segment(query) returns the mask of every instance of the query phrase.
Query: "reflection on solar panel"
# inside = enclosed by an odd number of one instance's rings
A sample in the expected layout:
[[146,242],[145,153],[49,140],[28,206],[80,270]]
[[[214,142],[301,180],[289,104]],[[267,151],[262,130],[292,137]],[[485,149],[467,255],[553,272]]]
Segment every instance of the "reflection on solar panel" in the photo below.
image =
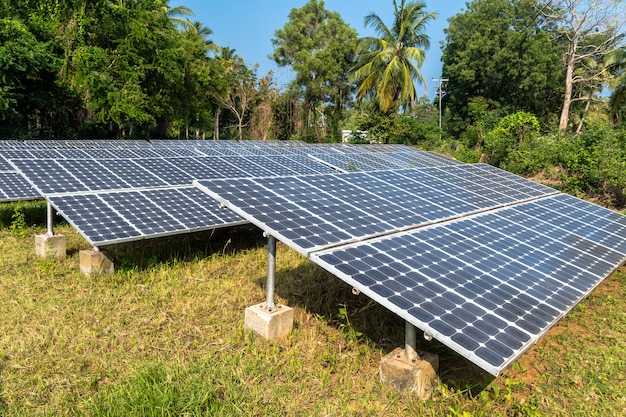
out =
[[446,167],[292,178],[197,181],[196,185],[259,227],[310,257],[313,261],[492,374],[497,376],[626,259],[626,217],[486,165],[454,165]]

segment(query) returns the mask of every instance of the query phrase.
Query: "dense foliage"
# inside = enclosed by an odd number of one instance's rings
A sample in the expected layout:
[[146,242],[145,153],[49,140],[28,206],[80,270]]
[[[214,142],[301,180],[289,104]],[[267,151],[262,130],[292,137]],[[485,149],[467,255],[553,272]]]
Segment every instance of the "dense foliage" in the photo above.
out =
[[468,4],[467,10],[451,18],[446,33],[446,41],[442,56],[444,77],[449,79],[444,103],[449,111],[451,127],[457,135],[473,123],[470,102],[480,98],[501,117],[519,111],[527,111],[534,114],[544,123],[548,123],[560,109],[564,74],[560,60],[560,49],[543,27],[543,20],[537,13],[535,0],[510,1],[506,0],[476,0]]

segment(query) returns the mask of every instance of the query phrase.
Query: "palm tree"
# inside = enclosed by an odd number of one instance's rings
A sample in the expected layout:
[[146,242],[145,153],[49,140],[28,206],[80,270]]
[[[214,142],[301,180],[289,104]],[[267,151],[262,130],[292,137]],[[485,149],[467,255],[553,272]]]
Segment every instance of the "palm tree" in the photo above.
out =
[[210,39],[208,37],[214,33],[211,29],[207,27],[201,22],[197,21],[193,23],[194,30],[193,33],[195,33],[203,39],[208,52],[212,52],[218,54],[221,48],[217,45]]
[[196,31],[196,26],[188,19],[194,15],[192,11],[188,8],[184,6],[170,7],[167,3],[162,6],[162,10],[163,10],[170,21],[176,26],[186,31]]
[[425,32],[427,24],[436,18],[437,14],[433,12],[427,13],[423,2],[401,0],[398,8],[397,0],[393,0],[395,18],[392,26],[388,28],[378,15],[371,13],[365,17],[365,26],[371,26],[380,37],[366,37],[359,39],[357,50],[359,58],[351,74],[352,80],[360,84],[356,95],[359,100],[369,94],[374,96],[381,111],[388,113],[394,105],[403,106],[414,104],[416,96],[415,82],[424,83],[424,79],[419,70],[425,58],[425,51],[430,45],[430,38]]

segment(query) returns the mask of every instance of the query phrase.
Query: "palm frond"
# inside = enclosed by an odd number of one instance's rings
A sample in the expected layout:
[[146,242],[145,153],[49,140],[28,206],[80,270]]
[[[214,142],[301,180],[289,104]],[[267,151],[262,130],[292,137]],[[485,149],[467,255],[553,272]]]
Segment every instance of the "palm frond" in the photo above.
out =
[[411,105],[415,102],[416,94],[415,82],[424,83],[424,79],[419,70],[425,60],[425,51],[430,45],[430,40],[426,32],[426,26],[438,15],[425,12],[425,3],[418,1],[394,0],[394,22],[389,28],[374,12],[365,17],[365,25],[373,28],[380,37],[366,37],[359,40],[357,52],[359,56],[356,63],[351,72],[351,79],[360,83],[357,93],[358,100],[369,94],[375,96],[379,107],[384,112],[388,112],[396,105],[402,106]]

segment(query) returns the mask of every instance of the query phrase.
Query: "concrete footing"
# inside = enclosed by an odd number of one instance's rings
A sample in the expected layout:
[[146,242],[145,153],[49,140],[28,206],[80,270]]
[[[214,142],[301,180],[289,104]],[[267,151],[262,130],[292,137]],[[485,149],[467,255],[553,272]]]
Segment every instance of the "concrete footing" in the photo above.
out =
[[245,309],[245,327],[246,331],[250,331],[268,341],[278,341],[286,339],[293,326],[293,309],[287,306],[278,304],[273,311],[268,311],[263,304],[256,304]]
[[429,399],[437,385],[438,381],[437,375],[439,362],[438,356],[430,353],[420,353],[420,359],[413,361],[407,358],[402,348],[397,348],[387,355],[381,360],[379,369],[380,373],[380,378],[382,382],[389,385],[402,392],[412,395],[418,399],[425,400]]
[[43,234],[35,236],[35,243],[36,255],[40,258],[48,259],[52,258],[61,259],[66,257],[66,237],[63,235],[54,235]]
[[114,264],[104,253],[94,250],[82,250],[79,252],[80,270],[87,275],[95,275],[114,272]]

